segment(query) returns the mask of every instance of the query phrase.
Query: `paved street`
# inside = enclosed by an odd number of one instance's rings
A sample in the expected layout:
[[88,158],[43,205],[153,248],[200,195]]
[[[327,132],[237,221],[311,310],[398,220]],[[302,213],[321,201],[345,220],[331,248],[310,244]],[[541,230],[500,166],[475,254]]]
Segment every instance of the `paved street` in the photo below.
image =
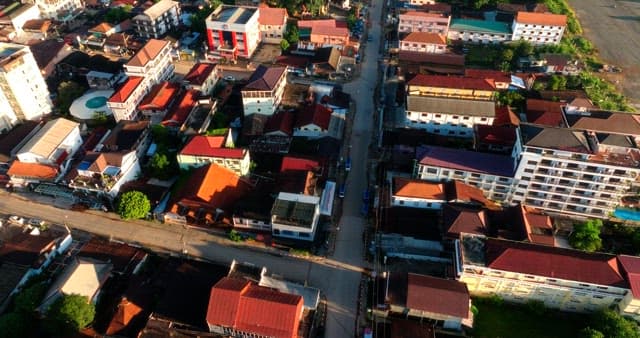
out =
[[592,41],[604,62],[621,67],[624,73],[614,78],[618,80],[624,94],[636,109],[640,109],[640,81],[636,81],[640,74],[640,1],[594,0],[569,0],[570,4],[574,9],[583,28],[585,37]]

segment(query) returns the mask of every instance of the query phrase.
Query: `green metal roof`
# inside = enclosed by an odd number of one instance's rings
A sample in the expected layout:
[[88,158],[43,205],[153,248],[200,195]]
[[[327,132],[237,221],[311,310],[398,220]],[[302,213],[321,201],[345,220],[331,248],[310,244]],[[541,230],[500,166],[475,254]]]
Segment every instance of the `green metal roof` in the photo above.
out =
[[499,34],[507,34],[511,33],[511,26],[507,23],[491,21],[468,19],[452,19],[449,30],[462,31],[467,31],[488,33]]

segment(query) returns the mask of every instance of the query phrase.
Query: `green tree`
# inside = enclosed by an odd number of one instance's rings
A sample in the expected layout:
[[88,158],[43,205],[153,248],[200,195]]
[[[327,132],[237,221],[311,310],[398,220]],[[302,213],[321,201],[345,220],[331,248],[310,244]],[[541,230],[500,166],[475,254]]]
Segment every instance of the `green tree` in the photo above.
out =
[[520,92],[512,90],[506,90],[508,91],[498,92],[496,97],[499,104],[506,106],[518,106],[523,104],[525,100],[524,96]]
[[524,57],[531,55],[533,53],[534,49],[533,45],[527,41],[523,40],[520,40],[514,44],[514,51],[515,55],[517,58]]
[[27,336],[30,330],[31,320],[28,316],[22,313],[16,312],[11,312],[0,316],[0,338],[8,338],[23,337]]
[[280,43],[281,50],[284,51],[288,50],[290,46],[289,42],[285,39],[282,39]]
[[190,16],[191,30],[195,32],[198,32],[202,34],[206,34],[206,22],[205,24],[206,18],[216,9],[217,5],[213,6],[206,6],[194,14]]
[[601,332],[590,327],[586,327],[580,331],[579,338],[605,338],[604,334]]
[[120,7],[115,7],[108,10],[104,17],[104,21],[114,24],[118,24],[127,19],[131,18],[131,12],[132,6],[122,6]]
[[561,75],[552,75],[546,87],[550,90],[558,91],[560,90],[564,90],[566,89],[567,81],[566,77]]
[[86,90],[85,88],[76,82],[72,81],[65,81],[60,83],[57,89],[58,93],[57,102],[58,107],[61,113],[67,115],[69,114],[69,109],[74,100],[83,95]]
[[151,209],[150,201],[146,195],[142,192],[133,190],[123,193],[118,201],[116,210],[122,219],[138,219],[145,218],[148,214]]
[[171,162],[168,158],[166,154],[158,152],[156,152],[150,160],[149,165],[153,177],[163,179],[167,179],[173,175],[175,171],[171,167]]
[[299,31],[297,25],[293,24],[288,24],[286,33],[284,37],[289,43],[291,45],[296,45],[299,40]]
[[600,219],[591,219],[583,223],[577,223],[573,225],[573,231],[569,237],[569,244],[574,248],[590,252],[599,250],[602,246],[602,241],[600,237],[601,231],[603,224]]
[[43,298],[47,289],[46,285],[41,283],[37,283],[25,288],[16,295],[14,302],[16,311],[26,313],[32,313],[40,305]]
[[84,328],[93,321],[95,314],[95,306],[89,302],[87,297],[75,294],[71,295],[64,295],[59,298],[52,304],[47,312],[46,317],[45,325],[50,333],[55,336],[60,336],[64,337],[69,336],[78,331]]
[[602,333],[602,337],[613,338],[640,338],[640,331],[637,324],[633,321],[625,318],[615,311],[606,308],[605,310],[595,313],[589,325],[594,329]]

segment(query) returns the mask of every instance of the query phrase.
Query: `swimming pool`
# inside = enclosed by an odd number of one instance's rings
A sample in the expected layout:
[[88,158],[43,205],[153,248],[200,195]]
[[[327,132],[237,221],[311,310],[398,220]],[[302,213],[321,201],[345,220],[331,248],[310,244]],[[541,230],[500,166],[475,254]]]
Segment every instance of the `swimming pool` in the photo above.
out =
[[89,99],[85,102],[85,106],[90,109],[96,109],[105,106],[108,99],[107,97],[101,96],[96,96],[98,97],[93,97]]
[[640,211],[634,209],[630,209],[618,207],[613,211],[613,216],[619,219],[626,220],[636,221],[640,221]]

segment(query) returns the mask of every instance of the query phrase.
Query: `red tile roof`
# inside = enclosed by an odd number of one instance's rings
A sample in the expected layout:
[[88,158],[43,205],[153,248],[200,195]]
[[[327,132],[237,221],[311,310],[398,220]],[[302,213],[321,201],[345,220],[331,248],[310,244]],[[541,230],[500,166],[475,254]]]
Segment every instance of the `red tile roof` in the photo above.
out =
[[28,163],[22,162],[15,160],[7,172],[7,175],[13,177],[32,178],[44,180],[52,180],[56,178],[59,173],[58,168],[42,164],[34,163]]
[[180,91],[180,87],[178,84],[166,81],[155,85],[142,101],[139,106],[139,110],[166,110],[173,101],[176,96]]
[[178,103],[174,105],[165,117],[162,123],[165,126],[181,126],[186,120],[193,109],[197,104],[197,100],[199,93],[195,90],[187,90],[183,95]]
[[114,28],[113,27],[111,24],[104,22],[102,23],[101,23],[88,30],[89,33],[94,32],[101,33],[105,33]]
[[516,139],[516,131],[517,127],[508,125],[504,126],[482,125],[474,125],[475,132],[475,136],[478,143],[487,144],[506,146],[514,146]]
[[634,256],[622,255],[618,255],[618,259],[623,269],[626,274],[627,279],[634,298],[640,298],[640,257]]
[[294,114],[290,111],[280,111],[270,117],[265,124],[263,129],[263,133],[268,133],[280,131],[290,136],[293,132],[294,118]]
[[525,12],[520,11],[516,15],[515,21],[518,23],[529,24],[533,24],[553,26],[566,26],[567,20],[567,16],[558,14],[544,13]]
[[324,130],[328,130],[332,112],[332,110],[320,104],[313,104],[313,105],[304,107],[298,114],[294,127],[299,128],[311,124],[315,125],[319,127]]
[[273,26],[284,25],[286,24],[287,13],[285,8],[271,8],[267,6],[260,6],[258,10],[259,12],[259,25],[271,25]]
[[509,125],[518,126],[520,122],[519,117],[513,112],[509,106],[500,106],[496,105],[495,110],[495,115],[493,123],[494,126],[498,126]]
[[203,156],[221,158],[243,159],[246,153],[246,149],[238,148],[224,148],[224,142],[225,138],[220,136],[212,136],[196,135],[190,140],[180,152],[180,155]]
[[520,206],[521,217],[524,228],[526,232],[527,240],[532,243],[555,246],[555,239],[553,235],[553,225],[550,217],[541,213],[534,209],[524,206]]
[[445,17],[441,14],[437,13],[433,13],[414,11],[408,11],[402,14],[401,15],[401,16],[405,16],[422,17],[429,17],[440,18]]
[[493,79],[482,79],[459,76],[432,75],[418,74],[407,83],[410,86],[428,86],[442,88],[469,89],[494,91],[496,88]]
[[126,297],[123,297],[118,305],[117,310],[112,319],[105,333],[107,336],[115,335],[127,327],[132,320],[144,310],[139,306],[133,302],[129,301]]
[[437,44],[446,45],[446,36],[435,33],[423,32],[419,32],[415,31],[417,32],[412,32],[408,35],[401,41],[406,42],[412,42],[432,44]]
[[556,127],[563,126],[563,120],[561,107],[565,105],[564,103],[537,99],[526,99],[526,116],[527,122],[540,125]]
[[466,284],[458,281],[444,279],[423,275],[408,273],[407,297],[406,304],[408,308],[428,312],[447,315],[464,319],[469,317],[470,303],[470,296]]
[[393,195],[397,196],[413,198],[418,198],[434,200],[446,200],[446,195],[444,189],[444,184],[442,183],[431,182],[422,180],[409,179],[400,177],[393,177]]
[[184,78],[184,80],[188,82],[193,85],[202,85],[206,80],[216,69],[217,65],[210,63],[196,63],[190,70]]
[[127,101],[127,100],[135,90],[139,86],[143,80],[143,77],[131,76],[119,87],[109,99],[108,102],[115,103],[123,103]]
[[479,204],[485,207],[490,209],[494,208],[496,204],[487,199],[479,188],[466,184],[457,180],[449,182],[445,189],[447,196],[447,200],[451,202],[463,203],[472,204]]
[[446,229],[446,233],[449,238],[455,239],[459,239],[461,233],[468,233],[480,235],[487,235],[487,219],[484,210],[472,209],[458,206],[446,205],[443,208],[442,216],[443,228]]
[[127,63],[126,66],[140,67],[144,67],[147,63],[155,59],[166,46],[171,43],[168,41],[154,39],[150,39]]
[[289,171],[312,171],[321,166],[319,161],[308,159],[290,156],[285,156],[282,161],[280,172]]
[[516,272],[529,275],[541,276],[594,284],[622,287],[626,287],[627,283],[621,274],[616,256],[600,253],[589,253],[577,250],[558,248],[541,245],[488,238],[485,243],[485,252],[486,266],[498,270]]
[[253,73],[245,86],[241,91],[270,91],[276,88],[279,79],[282,77],[286,70],[286,67],[268,67],[260,65]]
[[298,337],[298,330],[302,311],[303,301],[302,296],[283,293],[272,289],[255,285],[246,280],[225,277],[212,287],[207,315],[207,324],[232,328],[239,331],[278,338],[293,338]]
[[493,79],[495,83],[501,82],[499,83],[504,83],[511,84],[511,75],[508,73],[496,70],[486,69],[474,69],[467,68],[465,71],[465,76],[468,77],[483,79]]

